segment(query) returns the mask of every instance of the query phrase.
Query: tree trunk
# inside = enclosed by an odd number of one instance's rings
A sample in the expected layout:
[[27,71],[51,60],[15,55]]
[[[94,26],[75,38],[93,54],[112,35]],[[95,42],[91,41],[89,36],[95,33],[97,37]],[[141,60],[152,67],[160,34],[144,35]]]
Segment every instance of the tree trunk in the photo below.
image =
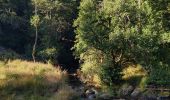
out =
[[35,56],[36,48],[38,37],[38,29],[36,25],[35,29],[36,27],[36,35],[35,33],[36,37],[35,35],[35,41],[33,46],[32,55],[33,60],[35,63]]
[[[38,37],[38,26],[36,22],[35,28],[35,32],[36,30],[35,35],[35,39],[32,52],[32,56],[34,63],[36,61],[35,56],[37,43]],[[37,13],[37,4],[35,2],[35,15],[39,15]]]

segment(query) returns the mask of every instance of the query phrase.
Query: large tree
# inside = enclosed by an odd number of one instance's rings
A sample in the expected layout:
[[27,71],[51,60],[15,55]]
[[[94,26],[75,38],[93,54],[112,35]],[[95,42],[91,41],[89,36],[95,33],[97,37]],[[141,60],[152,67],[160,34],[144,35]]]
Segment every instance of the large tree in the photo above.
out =
[[[169,33],[165,30],[167,29],[162,22],[162,20],[158,20],[161,16],[152,6],[149,0],[90,0],[82,0],[81,2],[79,16],[75,22],[75,26],[77,27],[76,32],[76,42],[75,47],[76,53],[83,63],[82,66],[82,70],[88,69],[92,71],[93,67],[97,66],[101,66],[102,77],[106,79],[106,82],[117,82],[120,78],[121,74],[120,73],[122,67],[130,64],[140,64],[150,73],[157,67],[166,66],[168,64],[163,62],[158,54],[162,50],[161,46],[165,40],[169,40]],[[97,54],[90,51],[99,52]],[[86,68],[83,67],[88,67]]]

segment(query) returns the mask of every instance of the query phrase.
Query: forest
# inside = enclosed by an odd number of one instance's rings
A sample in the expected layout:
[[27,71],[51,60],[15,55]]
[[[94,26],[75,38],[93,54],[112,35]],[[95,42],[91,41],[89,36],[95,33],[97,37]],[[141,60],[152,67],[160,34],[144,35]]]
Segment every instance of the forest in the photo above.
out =
[[170,0],[0,0],[0,100],[170,100]]

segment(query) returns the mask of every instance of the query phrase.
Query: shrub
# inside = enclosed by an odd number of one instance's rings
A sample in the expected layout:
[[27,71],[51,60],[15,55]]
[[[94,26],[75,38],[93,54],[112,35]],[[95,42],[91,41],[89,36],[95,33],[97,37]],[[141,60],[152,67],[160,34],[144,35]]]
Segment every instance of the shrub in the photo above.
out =
[[17,59],[21,58],[21,56],[15,52],[11,50],[7,49],[2,49],[4,50],[0,50],[0,60],[6,61],[10,59],[13,60],[13,59]]
[[101,86],[102,83],[101,82],[100,75],[101,71],[101,67],[100,58],[101,52],[95,49],[91,49],[87,51],[85,52],[87,53],[81,54],[81,59],[83,63],[82,65],[81,63],[81,67],[80,72],[81,70],[80,77],[81,81],[90,85],[99,86]]
[[113,85],[121,83],[122,77],[121,70],[122,72],[121,66],[114,64],[113,65],[112,59],[109,59],[109,57],[111,56],[107,55],[101,51],[93,48],[90,49],[84,53],[80,55],[81,59],[83,63],[81,66],[81,80],[86,83],[92,85],[99,87],[105,88],[105,86],[109,86]]
[[162,63],[158,64],[158,66],[155,66],[152,70],[149,75],[148,82],[148,84],[157,85],[167,86],[170,87],[169,82],[170,84],[170,68],[167,64],[163,64]]
[[141,65],[129,65],[129,66],[124,68],[122,72],[123,76],[122,79],[123,77],[123,81],[124,80],[129,84],[136,86],[144,87],[146,84],[147,71],[143,68],[142,67]]
[[59,50],[57,50],[57,49],[53,47],[54,48],[48,48],[44,50],[39,51],[38,53],[38,57],[42,59],[44,61],[50,61],[50,63],[57,63],[56,60],[57,59]]
[[108,62],[110,63],[106,62],[107,63],[103,64],[102,69],[100,76],[102,79],[103,83],[108,85],[109,86],[117,85],[121,83],[122,81],[122,77],[121,70],[122,72],[121,66],[115,65],[113,65],[113,63]]

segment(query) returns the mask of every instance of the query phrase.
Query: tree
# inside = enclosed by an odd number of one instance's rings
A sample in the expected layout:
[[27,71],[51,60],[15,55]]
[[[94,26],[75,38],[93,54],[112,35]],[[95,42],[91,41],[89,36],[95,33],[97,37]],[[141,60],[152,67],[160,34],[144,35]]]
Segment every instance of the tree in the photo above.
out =
[[8,48],[12,49],[18,52],[19,53],[24,54],[26,50],[25,50],[28,44],[31,37],[30,36],[28,33],[29,33],[29,26],[30,8],[29,3],[31,2],[28,0],[1,0],[0,3],[0,45],[5,47]]
[[35,14],[32,18],[31,20],[31,24],[35,27],[35,39],[32,52],[32,56],[34,63],[35,61],[35,57],[36,49],[38,38],[38,28],[40,21],[40,19],[38,15],[38,11],[37,13],[38,9],[37,7],[38,3],[37,0],[33,0],[34,6],[35,6],[34,10]]
[[[115,83],[120,80],[121,74],[121,69],[130,64],[139,64],[143,66],[150,74],[156,66],[159,66],[162,61],[158,55],[162,44],[165,39],[162,39],[163,33],[167,39],[169,39],[168,34],[165,27],[163,27],[163,23],[158,19],[161,17],[159,13],[155,15],[155,11],[150,3],[150,1],[146,0],[105,0],[101,1],[97,0],[83,0],[81,2],[79,16],[75,22],[76,32],[76,43],[74,47],[76,51],[76,53],[80,59],[84,64],[88,62],[90,67],[94,67],[93,61],[98,60],[97,66],[101,66],[102,72],[102,78],[106,79],[106,83]],[[94,54],[87,53],[92,50],[96,50],[102,53],[101,55],[93,58],[93,60],[87,61],[86,60],[87,57]]]
[[[55,64],[58,63],[58,60],[60,58],[62,59],[64,57],[65,60],[60,60],[59,62],[64,63],[72,62],[68,60],[70,60],[74,59],[70,53],[72,52],[70,49],[73,43],[74,35],[74,31],[72,27],[73,20],[76,16],[77,7],[78,3],[73,0],[37,0],[37,7],[38,15],[41,20],[39,24],[39,33],[38,44],[37,53],[36,53],[39,60],[46,61],[50,61]],[[65,57],[66,55],[66,59]]]

